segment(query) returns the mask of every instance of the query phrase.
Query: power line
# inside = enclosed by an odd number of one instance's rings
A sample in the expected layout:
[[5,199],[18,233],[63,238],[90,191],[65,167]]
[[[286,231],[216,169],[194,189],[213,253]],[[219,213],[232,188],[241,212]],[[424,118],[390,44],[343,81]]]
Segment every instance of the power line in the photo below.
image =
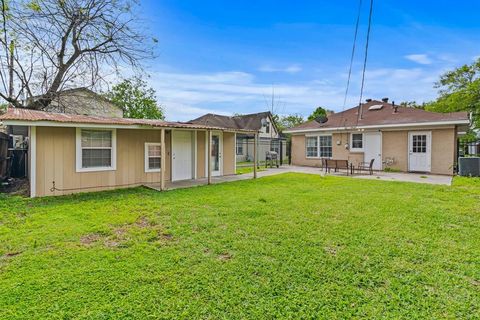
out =
[[368,24],[367,36],[366,41],[365,52],[363,68],[362,75],[362,80],[360,94],[357,119],[357,123],[356,123],[358,126],[358,122],[363,116],[363,109],[362,104],[363,94],[365,79],[365,72],[367,63],[368,55],[369,41],[371,29],[371,24],[373,12],[373,0],[371,0],[370,3],[370,8]]
[[357,16],[356,20],[354,36],[351,54],[347,82],[346,87],[343,104],[342,108],[342,112],[340,118],[340,122],[338,126],[339,128],[342,124],[343,118],[343,111],[345,111],[347,97],[348,95],[351,78],[351,76],[356,47],[357,38],[361,13],[362,4],[362,0],[359,0],[359,4],[357,12]]

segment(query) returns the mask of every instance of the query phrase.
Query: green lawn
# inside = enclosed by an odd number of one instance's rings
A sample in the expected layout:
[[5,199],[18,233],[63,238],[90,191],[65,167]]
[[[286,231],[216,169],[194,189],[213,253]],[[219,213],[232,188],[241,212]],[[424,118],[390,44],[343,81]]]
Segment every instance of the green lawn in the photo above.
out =
[[142,188],[110,192],[33,200],[0,196],[0,319],[117,319],[200,318],[219,319],[308,318],[343,319],[348,318],[417,319],[434,318],[480,318],[480,180],[457,179],[454,187],[296,174],[284,174],[265,178],[160,193]]
[[[237,167],[236,170],[236,174],[238,175],[240,174],[253,173],[254,166],[253,168],[253,166],[247,167],[249,166],[246,166],[242,167]],[[257,168],[257,172],[263,171],[266,169],[262,168]]]

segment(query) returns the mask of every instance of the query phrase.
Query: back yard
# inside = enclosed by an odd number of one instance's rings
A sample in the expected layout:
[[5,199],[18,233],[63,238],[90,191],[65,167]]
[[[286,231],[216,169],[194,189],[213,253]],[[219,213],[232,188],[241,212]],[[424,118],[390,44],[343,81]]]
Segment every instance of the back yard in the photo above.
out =
[[161,193],[141,188],[112,192],[43,199],[0,198],[0,319],[19,318],[251,318],[340,318],[357,317],[380,318],[480,318],[480,180],[457,179],[452,187],[296,174],[285,174],[265,178]]

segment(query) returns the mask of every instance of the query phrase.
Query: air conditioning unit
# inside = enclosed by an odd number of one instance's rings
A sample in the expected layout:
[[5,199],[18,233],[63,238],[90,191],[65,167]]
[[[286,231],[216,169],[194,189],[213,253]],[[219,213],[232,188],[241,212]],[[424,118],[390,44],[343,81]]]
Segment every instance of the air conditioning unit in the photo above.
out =
[[460,157],[459,160],[459,175],[462,176],[479,177],[480,175],[480,157]]

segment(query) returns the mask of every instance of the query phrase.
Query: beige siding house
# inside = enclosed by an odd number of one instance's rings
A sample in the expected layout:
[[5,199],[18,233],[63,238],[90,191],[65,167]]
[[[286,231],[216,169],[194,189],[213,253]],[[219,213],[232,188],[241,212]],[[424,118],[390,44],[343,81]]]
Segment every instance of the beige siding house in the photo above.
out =
[[7,112],[0,116],[0,121],[9,126],[27,126],[29,145],[28,156],[31,196],[48,196],[135,186],[157,184],[164,190],[167,182],[196,179],[235,174],[235,139],[237,133],[257,134],[248,130],[235,130],[212,126],[205,126],[196,124],[164,121],[87,116],[9,108]]
[[423,172],[449,175],[453,174],[457,156],[457,137],[466,131],[470,122],[467,112],[445,113],[437,113],[411,108],[396,106],[385,99],[381,101],[369,100],[361,106],[331,115],[327,118],[310,121],[284,132],[292,134],[292,164],[297,165],[321,167],[323,158],[332,159],[347,160],[356,167],[361,162],[368,162],[374,159],[373,170],[380,170],[390,169],[406,172]]

